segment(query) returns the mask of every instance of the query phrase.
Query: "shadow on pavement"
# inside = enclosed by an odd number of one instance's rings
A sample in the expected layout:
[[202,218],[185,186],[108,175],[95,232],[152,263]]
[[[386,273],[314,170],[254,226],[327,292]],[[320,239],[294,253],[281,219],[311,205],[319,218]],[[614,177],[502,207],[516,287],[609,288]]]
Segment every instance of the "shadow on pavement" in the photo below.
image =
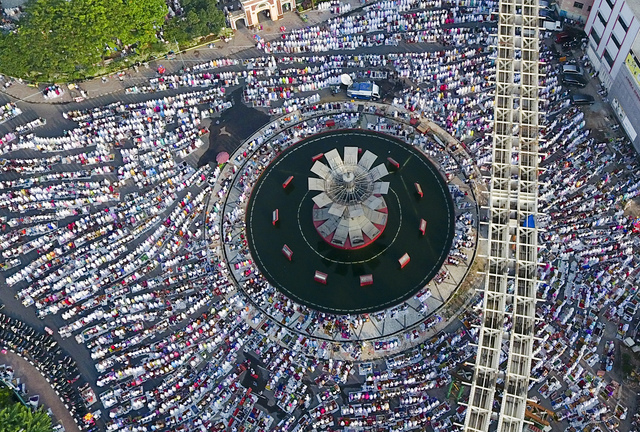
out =
[[215,162],[216,155],[220,152],[224,151],[232,155],[239,145],[253,133],[268,122],[270,117],[257,109],[248,107],[242,102],[242,87],[230,94],[233,101],[233,108],[223,112],[219,118],[213,118],[210,127],[209,142],[209,146],[198,162],[198,167],[203,166],[210,162]]

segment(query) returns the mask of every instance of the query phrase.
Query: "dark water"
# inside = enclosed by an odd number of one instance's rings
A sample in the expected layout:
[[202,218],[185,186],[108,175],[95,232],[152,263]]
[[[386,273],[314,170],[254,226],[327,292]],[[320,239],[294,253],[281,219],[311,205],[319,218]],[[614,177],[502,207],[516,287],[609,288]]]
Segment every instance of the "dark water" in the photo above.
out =
[[254,108],[248,107],[242,102],[242,87],[231,93],[233,108],[223,112],[219,118],[213,118],[210,126],[209,145],[207,151],[203,154],[198,162],[198,167],[203,166],[210,162],[214,161],[218,153],[224,151],[231,155],[240,145],[244,141],[252,134],[268,122],[270,117],[266,114]]
[[[359,313],[377,311],[405,300],[425,286],[437,273],[450,249],[454,233],[454,209],[447,185],[434,166],[416,150],[390,136],[359,130],[327,133],[309,138],[282,153],[265,171],[255,187],[249,203],[247,230],[249,243],[257,265],[270,282],[288,296],[315,309],[335,313]],[[307,190],[307,177],[316,177],[310,170],[313,156],[337,148],[342,156],[344,146],[356,146],[373,152],[379,157],[373,165],[386,164],[390,174],[381,180],[390,182],[390,192],[384,197],[389,210],[388,224],[382,235],[373,244],[361,249],[348,251],[335,248],[325,242],[316,231],[312,222],[313,197],[320,192]],[[316,269],[328,274],[327,284],[323,285],[313,281]],[[360,288],[359,275],[373,274],[374,284]],[[404,269],[400,269],[398,259],[407,252],[412,260]],[[293,258],[291,262],[280,252],[285,243],[293,250]],[[418,229],[422,217],[427,221],[427,234],[423,237]],[[401,164],[397,171],[386,161],[389,156]],[[415,191],[414,182],[419,182],[425,196],[420,198]],[[286,191],[281,185],[291,174],[295,177]],[[279,222],[272,226],[272,211],[279,209]]]

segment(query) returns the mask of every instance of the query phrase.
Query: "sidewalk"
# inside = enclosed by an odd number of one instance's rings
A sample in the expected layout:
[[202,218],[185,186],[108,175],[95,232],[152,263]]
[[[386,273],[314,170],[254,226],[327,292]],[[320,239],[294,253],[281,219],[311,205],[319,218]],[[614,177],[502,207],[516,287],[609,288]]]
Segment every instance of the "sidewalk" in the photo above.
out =
[[[183,66],[189,67],[196,64],[203,63],[212,59],[232,57],[245,50],[255,48],[254,34],[268,41],[281,37],[279,30],[281,26],[285,27],[287,32],[296,29],[316,25],[336,16],[329,11],[312,10],[304,13],[308,18],[307,22],[302,21],[296,12],[286,12],[282,20],[263,22],[261,30],[254,30],[243,28],[236,31],[231,41],[227,43],[221,41],[215,42],[215,48],[210,48],[206,45],[190,49],[176,54],[175,59],[157,59],[149,62],[147,67],[141,66],[137,72],[132,68],[126,70],[122,81],[116,74],[109,75],[104,83],[101,78],[96,78],[80,83],[79,86],[87,95],[86,99],[91,99],[122,91],[128,87],[145,83],[151,78],[156,77],[157,65],[164,65],[167,74],[178,73]],[[40,85],[40,89],[15,81],[9,88],[5,88],[2,81],[0,88],[1,92],[19,101],[30,103],[63,104],[72,102],[75,98],[81,96],[80,91],[76,89],[71,90],[64,84],[59,84],[65,93],[56,99],[45,99],[41,91],[44,85]],[[359,0],[347,0],[342,3],[350,3],[353,10],[363,5]]]

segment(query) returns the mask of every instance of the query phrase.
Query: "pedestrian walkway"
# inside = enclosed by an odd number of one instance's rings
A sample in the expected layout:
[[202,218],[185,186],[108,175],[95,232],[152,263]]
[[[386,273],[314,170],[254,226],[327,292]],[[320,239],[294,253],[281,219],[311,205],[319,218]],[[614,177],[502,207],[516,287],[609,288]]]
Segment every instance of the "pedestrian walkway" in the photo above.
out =
[[40,397],[39,401],[46,408],[50,408],[53,413],[52,423],[55,424],[59,421],[64,427],[67,432],[81,432],[66,407],[45,378],[33,365],[23,358],[12,352],[7,351],[5,352],[0,352],[0,364],[4,364],[12,366],[15,376],[20,378],[25,385],[30,394],[35,395],[36,393]]

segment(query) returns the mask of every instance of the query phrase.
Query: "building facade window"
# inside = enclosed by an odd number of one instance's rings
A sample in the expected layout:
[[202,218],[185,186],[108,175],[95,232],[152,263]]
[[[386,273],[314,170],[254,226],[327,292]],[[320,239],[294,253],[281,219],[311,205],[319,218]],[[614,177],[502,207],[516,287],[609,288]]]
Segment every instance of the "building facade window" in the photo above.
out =
[[585,4],[575,1],[573,7],[579,9],[583,9],[584,5]]
[[623,28],[625,32],[627,32],[629,27],[624,21],[621,16],[618,16],[618,21]]
[[603,55],[605,59],[609,66],[610,67],[612,67],[614,62],[614,61],[608,50],[605,49],[603,53]]
[[598,12],[597,15],[598,18],[603,25],[604,26],[606,27],[607,23],[603,16],[602,16],[600,12]]
[[609,6],[612,10],[613,9],[615,2],[611,0],[606,0],[606,2]]
[[601,40],[600,34],[599,36],[597,32],[593,27],[591,31],[590,34],[591,38],[595,41],[597,47]]
[[611,38],[614,43],[619,50],[621,46],[621,44],[613,33],[612,32]]
[[588,6],[587,11],[591,11],[592,7],[593,6]]

